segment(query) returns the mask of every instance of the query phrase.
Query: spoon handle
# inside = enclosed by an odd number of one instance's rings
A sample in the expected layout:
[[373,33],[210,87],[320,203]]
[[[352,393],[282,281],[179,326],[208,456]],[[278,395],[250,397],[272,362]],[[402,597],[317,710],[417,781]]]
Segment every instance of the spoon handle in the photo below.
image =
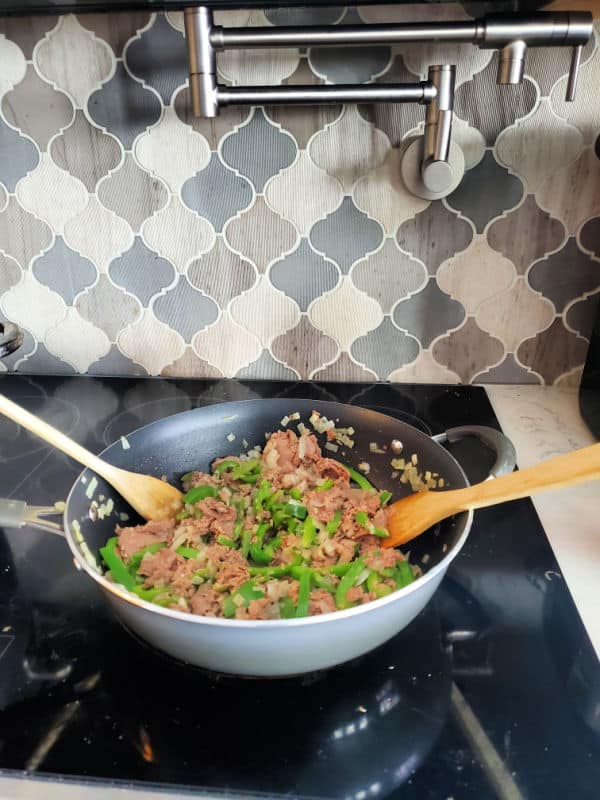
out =
[[51,445],[100,475],[108,479],[108,474],[112,472],[113,467],[37,416],[0,394],[0,412]]
[[600,442],[545,461],[538,464],[501,477],[446,494],[453,497],[457,510],[476,509],[507,501],[523,498],[542,491],[570,486],[580,483],[600,479]]

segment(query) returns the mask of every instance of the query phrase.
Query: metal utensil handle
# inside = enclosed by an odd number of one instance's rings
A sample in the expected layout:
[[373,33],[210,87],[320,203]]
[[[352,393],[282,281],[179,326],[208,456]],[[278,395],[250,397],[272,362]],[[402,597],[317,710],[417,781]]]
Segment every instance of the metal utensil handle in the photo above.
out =
[[449,429],[443,433],[430,437],[436,442],[442,444],[447,442],[454,443],[468,436],[473,436],[479,439],[496,453],[496,460],[489,473],[488,478],[495,478],[514,471],[516,464],[516,450],[511,440],[498,430],[484,426],[466,425]]
[[54,506],[30,506],[24,501],[7,498],[0,498],[0,527],[13,528],[20,528],[27,525],[49,532],[63,536],[65,535],[61,524],[44,518],[46,516],[59,515],[63,512]]

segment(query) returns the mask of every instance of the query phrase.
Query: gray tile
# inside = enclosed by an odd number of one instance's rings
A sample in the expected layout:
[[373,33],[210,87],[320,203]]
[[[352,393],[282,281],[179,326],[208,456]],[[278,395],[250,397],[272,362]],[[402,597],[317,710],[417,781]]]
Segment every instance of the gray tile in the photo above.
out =
[[26,59],[31,60],[34,48],[38,41],[44,37],[45,33],[55,28],[58,22],[58,17],[55,15],[32,15],[25,16],[0,17],[0,33],[4,34],[6,38],[16,43],[21,49]]
[[[526,61],[525,74],[532,77],[540,87],[542,96],[548,96],[555,83],[563,76],[568,75],[571,58],[571,48],[567,47],[534,47],[529,49]],[[594,35],[582,49],[582,64],[591,57],[594,49]]]
[[65,93],[56,89],[49,83],[41,79],[30,63],[23,80],[3,97],[1,105],[2,113],[7,122],[32,138],[41,149],[45,149],[51,137],[64,127],[69,124],[73,117],[73,105]]
[[78,109],[71,125],[63,131],[61,135],[52,140],[50,147],[50,153],[53,160],[57,165],[79,179],[85,185],[89,192],[93,192],[99,179],[106,175],[118,165],[121,159],[122,151],[121,147],[116,140],[91,124],[85,116],[82,110]]
[[32,142],[19,134],[19,132],[8,126],[0,116],[0,180],[10,192],[14,192],[18,181],[37,166],[39,159],[39,152]]
[[498,384],[542,384],[541,378],[536,374],[529,371],[518,363],[512,353],[509,353],[502,362],[498,366],[490,368],[474,376],[473,383]]
[[263,13],[272,25],[278,26],[297,25],[301,26],[333,24],[339,22],[343,15],[345,10],[345,6],[331,7],[324,7],[320,6],[317,8],[295,8],[265,9]]
[[505,348],[498,339],[481,330],[473,318],[469,317],[462,327],[439,340],[433,345],[432,354],[436,361],[459,375],[463,383],[471,383],[476,375],[488,368],[499,364],[505,355]]
[[238,371],[236,378],[240,380],[272,380],[297,381],[298,377],[295,372],[276,360],[267,349],[264,349],[258,359],[257,359],[247,366]]
[[559,377],[584,363],[587,350],[587,344],[586,340],[569,331],[565,328],[561,318],[557,318],[550,327],[519,345],[517,357],[521,363],[540,375],[547,384],[551,385]]
[[155,299],[152,305],[152,310],[157,318],[181,334],[186,342],[190,343],[194,334],[208,326],[218,318],[219,308],[213,300],[193,287],[184,275],[180,275],[175,286]]
[[313,380],[317,381],[334,382],[366,382],[370,383],[377,377],[373,371],[364,369],[351,360],[347,353],[342,352],[335,362],[326,366],[314,373]]
[[120,167],[108,178],[100,183],[97,190],[98,198],[105,207],[113,211],[128,222],[134,231],[138,231],[144,221],[167,204],[169,196],[168,192],[163,183],[146,172],[139,167],[130,153],[125,153],[124,161]]
[[52,234],[48,225],[23,209],[18,202],[15,197],[11,197],[7,206],[0,214],[0,249],[6,254],[13,257],[23,268],[27,268],[32,257],[37,255],[48,247],[52,240]]
[[104,356],[89,366],[87,372],[89,375],[110,376],[118,377],[123,375],[142,376],[146,376],[148,373],[141,365],[131,360],[122,353],[114,343],[109,352]]
[[481,162],[465,174],[462,181],[456,190],[448,196],[446,201],[448,205],[473,221],[478,232],[481,233],[489,221],[498,216],[506,210],[515,207],[522,198],[524,188],[522,182],[497,163],[491,150],[487,150]]
[[430,274],[435,274],[441,263],[450,257],[463,250],[471,243],[473,236],[471,225],[443,205],[441,201],[434,201],[428,207],[411,219],[401,224],[397,233],[397,240],[400,247],[406,252],[420,259],[428,269]]
[[124,59],[132,74],[143,81],[144,85],[151,87],[157,91],[165,104],[168,104],[175,90],[186,83],[188,78],[185,40],[183,34],[172,27],[162,13],[158,13],[153,24],[138,37],[130,41],[123,53]]
[[416,339],[399,330],[394,326],[389,317],[385,316],[381,324],[375,329],[355,341],[351,347],[351,356],[364,366],[374,371],[380,380],[385,380],[391,372],[413,361],[419,355],[419,346]]
[[258,196],[255,202],[249,210],[230,220],[224,231],[224,237],[228,245],[234,250],[247,258],[255,265],[259,272],[264,273],[269,265],[275,258],[292,249],[298,238],[298,234],[292,223],[273,211],[266,202],[263,196]]
[[111,262],[109,269],[110,277],[115,283],[134,295],[146,306],[152,297],[171,284],[175,277],[175,270],[171,263],[164,259],[146,246],[139,236],[136,236],[130,249]]
[[238,129],[221,142],[221,155],[226,164],[230,166],[246,177],[252,182],[257,193],[262,193],[267,180],[293,163],[297,154],[297,148],[291,136],[269,122],[261,109],[257,108],[249,122]]
[[519,274],[524,274],[532,263],[546,254],[557,248],[564,239],[565,231],[563,224],[546,212],[541,210],[537,204],[533,195],[528,195],[523,204],[493,222],[487,231],[487,240],[491,247],[511,260],[514,264]]
[[526,116],[535,106],[537,99],[537,92],[531,81],[526,79],[519,85],[497,85],[498,56],[496,52],[488,65],[481,71],[475,74],[472,79],[460,85],[455,92],[455,113],[481,131],[488,145],[493,145],[499,133],[505,128],[510,126],[516,119]]
[[60,295],[68,305],[72,305],[74,298],[86,288],[94,283],[98,275],[97,270],[93,263],[67,246],[61,236],[57,235],[52,248],[32,262],[31,269],[38,281]]
[[140,30],[146,26],[150,18],[150,11],[138,11],[128,10],[127,13],[112,12],[86,13],[77,16],[79,24],[91,31],[97,36],[107,42],[112,48],[117,57],[121,57],[123,49],[128,40],[134,36]]
[[391,55],[390,48],[383,46],[365,46],[361,47],[344,47],[344,58],[340,59],[340,49],[335,47],[319,47],[311,48],[309,59],[311,67],[317,74],[326,78],[328,82],[336,84],[366,83],[372,80],[375,76],[383,71],[390,61]]
[[23,374],[62,375],[72,375],[77,372],[71,365],[55,356],[48,351],[43,343],[38,342],[36,351],[18,364],[17,371]]
[[114,75],[96,91],[91,94],[88,100],[88,112],[93,121],[118,138],[126,149],[130,149],[136,137],[159,120],[161,115],[161,103],[154,93],[145,88],[127,73],[122,63],[117,63]]
[[352,198],[347,196],[343,201],[340,207],[330,214],[323,220],[318,221],[312,228],[309,235],[311,243],[316,250],[322,253],[337,263],[343,274],[347,274],[352,264],[367,254],[376,250],[383,240],[383,232],[381,226],[371,219],[354,205]]
[[579,241],[583,248],[589,251],[595,255],[600,257],[600,218],[596,217],[589,220],[584,224],[579,233]]
[[217,230],[221,231],[226,221],[248,207],[252,201],[253,193],[251,184],[245,179],[223,165],[217,154],[213,153],[207,167],[186,181],[182,188],[182,199],[187,206],[211,222]]
[[254,285],[257,276],[254,267],[247,261],[229,249],[221,236],[217,236],[214,246],[210,251],[191,263],[188,268],[188,277],[191,284],[216,300],[220,307],[225,308],[231,300]]
[[395,303],[400,299],[407,296],[423,286],[427,278],[427,272],[423,265],[408,255],[400,251],[391,239],[386,239],[382,248],[370,256],[356,263],[352,270],[351,277],[353,284],[379,302],[384,313],[390,313]]
[[18,283],[22,277],[22,270],[18,263],[13,259],[11,257],[0,254],[0,297],[12,287]]
[[304,236],[295,251],[276,262],[270,268],[269,277],[274,286],[296,301],[302,311],[306,311],[311,302],[316,298],[334,288],[338,282],[340,275],[337,266],[313,251]]
[[224,377],[221,371],[197,355],[194,351],[192,347],[188,345],[183,355],[164,368],[161,372],[161,377],[190,378],[219,378]]
[[115,286],[106,275],[100,275],[97,284],[79,296],[74,305],[81,316],[105,332],[111,341],[116,341],[117,336],[120,331],[137,320],[141,314],[142,308],[138,299]]
[[393,312],[392,319],[397,326],[413,336],[420,342],[423,348],[428,348],[434,339],[446,332],[459,326],[465,318],[465,310],[462,304],[441,291],[434,278],[431,278],[423,290],[398,303]]
[[600,293],[596,292],[595,294],[584,297],[573,304],[567,311],[565,315],[566,322],[569,327],[581,336],[589,340],[591,334],[597,317],[598,309],[600,305]]
[[175,96],[172,104],[176,114],[181,121],[189,125],[197,132],[205,137],[212,151],[218,150],[221,139],[227,134],[246,121],[252,112],[252,108],[241,106],[233,106],[220,109],[218,117],[210,119],[200,118],[194,116],[188,87],[183,87]]
[[303,315],[298,324],[290,330],[274,339],[271,349],[276,358],[283,362],[296,371],[301,379],[308,379],[314,370],[335,358],[339,351],[338,346],[334,339],[324,334],[313,326],[307,317]]
[[528,272],[527,279],[532,288],[541,293],[552,301],[558,313],[562,312],[569,302],[587,292],[592,292],[600,288],[600,264],[578,248],[574,238],[569,238],[563,248],[559,251],[534,264]]
[[[374,103],[376,104],[358,104],[359,113],[367,120],[386,133],[393,147],[397,147],[409,131],[413,130],[423,122],[424,114],[422,106],[415,103]],[[418,78],[406,68],[401,56],[397,54],[390,69],[374,82],[379,83],[414,83]]]

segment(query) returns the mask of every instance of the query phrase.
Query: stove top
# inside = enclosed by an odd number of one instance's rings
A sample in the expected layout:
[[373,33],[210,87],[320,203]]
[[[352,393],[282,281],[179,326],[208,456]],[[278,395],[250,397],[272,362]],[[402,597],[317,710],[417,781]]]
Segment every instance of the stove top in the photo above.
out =
[[[62,538],[30,528],[0,531],[0,771],[5,774],[173,791],[201,789],[227,797],[280,796],[366,800],[401,798],[473,800],[553,797],[596,798],[600,782],[599,741],[600,685],[598,663],[530,501],[520,501],[477,513],[471,535],[431,603],[404,632],[371,654],[332,670],[291,679],[251,680],[219,676],[177,663],[133,638],[111,615],[94,583],[76,571]],[[498,426],[484,391],[475,387],[16,377],[1,377],[1,390],[95,451],[145,423],[197,406],[232,400],[277,396],[331,399],[384,410],[435,434],[460,423]],[[0,419],[0,493],[43,506],[64,498],[81,468],[7,421]],[[452,448],[472,482],[484,478],[494,458],[481,443],[466,439]]]

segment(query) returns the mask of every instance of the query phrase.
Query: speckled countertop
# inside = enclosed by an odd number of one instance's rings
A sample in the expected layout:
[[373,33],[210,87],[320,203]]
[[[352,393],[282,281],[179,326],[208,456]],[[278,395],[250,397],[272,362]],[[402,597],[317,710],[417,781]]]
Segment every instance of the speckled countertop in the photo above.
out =
[[[596,482],[544,494],[533,498],[534,504],[596,652],[600,656],[600,595],[596,589],[600,572],[600,485]],[[596,439],[587,427],[579,412],[577,391],[572,389],[535,386],[499,386],[487,387],[487,392],[503,430],[512,440],[516,448],[519,467],[524,468],[545,459],[595,443]]]

